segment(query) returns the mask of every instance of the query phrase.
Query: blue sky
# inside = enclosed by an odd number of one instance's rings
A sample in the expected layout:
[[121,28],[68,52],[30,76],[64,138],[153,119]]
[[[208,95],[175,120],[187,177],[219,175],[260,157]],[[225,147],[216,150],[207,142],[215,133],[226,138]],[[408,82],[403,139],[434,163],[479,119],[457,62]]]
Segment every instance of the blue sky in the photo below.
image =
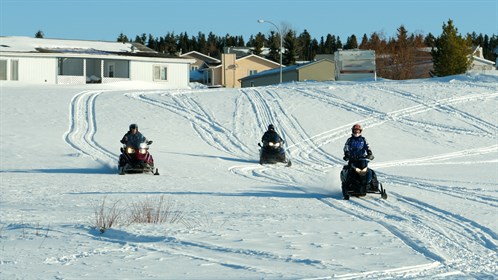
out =
[[306,29],[317,41],[329,34],[339,36],[344,44],[353,33],[360,40],[364,33],[369,36],[373,31],[383,33],[387,38],[394,37],[400,25],[404,25],[408,32],[413,33],[440,35],[442,31],[442,25],[451,18],[461,34],[475,32],[490,35],[498,35],[498,0],[399,0],[369,1],[349,0],[345,1],[325,0],[253,0],[249,1],[233,0],[135,0],[0,0],[0,36],[28,36],[33,37],[38,30],[43,31],[46,38],[52,38],[115,41],[121,32],[132,39],[143,33],[151,34],[155,37],[165,36],[169,31],[178,34],[185,31],[190,37],[202,32],[207,35],[210,31],[219,36],[230,35],[242,35],[246,43],[250,36],[259,33],[267,34],[275,27],[266,23],[257,23],[258,18],[271,21],[278,25],[292,28],[299,34]]

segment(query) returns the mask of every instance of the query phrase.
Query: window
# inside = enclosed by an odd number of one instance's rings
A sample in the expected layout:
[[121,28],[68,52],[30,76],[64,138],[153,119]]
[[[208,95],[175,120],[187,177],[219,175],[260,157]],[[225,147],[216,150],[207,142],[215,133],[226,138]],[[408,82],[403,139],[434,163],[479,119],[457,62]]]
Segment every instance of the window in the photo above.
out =
[[11,60],[11,75],[10,79],[14,81],[18,81],[19,77],[18,76],[18,70],[19,61],[17,60]]
[[167,81],[167,68],[168,67],[164,66],[155,65],[154,68],[154,81]]
[[199,69],[199,67],[194,65],[191,66],[191,71],[195,71]]
[[115,65],[112,63],[111,62],[108,66],[108,77],[112,77],[110,78],[114,77]]
[[256,74],[257,74],[257,70],[249,70],[249,76]]
[[7,60],[0,60],[0,80],[7,80]]

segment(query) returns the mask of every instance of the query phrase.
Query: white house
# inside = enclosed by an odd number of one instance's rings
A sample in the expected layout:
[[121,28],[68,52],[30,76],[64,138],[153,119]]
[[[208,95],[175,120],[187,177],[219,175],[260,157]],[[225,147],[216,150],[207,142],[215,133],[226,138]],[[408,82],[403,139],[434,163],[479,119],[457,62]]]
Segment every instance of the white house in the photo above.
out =
[[481,46],[476,46],[478,47],[475,47],[471,55],[471,63],[469,71],[483,71],[492,70],[496,69],[496,63],[492,61],[485,59],[483,55],[483,50]]
[[195,60],[160,54],[140,44],[130,43],[70,40],[18,37],[0,37],[0,80],[17,81],[21,83],[38,84],[75,84],[98,83],[110,83],[120,81],[142,81],[160,83],[166,88],[187,88],[189,83],[189,76],[190,66]]

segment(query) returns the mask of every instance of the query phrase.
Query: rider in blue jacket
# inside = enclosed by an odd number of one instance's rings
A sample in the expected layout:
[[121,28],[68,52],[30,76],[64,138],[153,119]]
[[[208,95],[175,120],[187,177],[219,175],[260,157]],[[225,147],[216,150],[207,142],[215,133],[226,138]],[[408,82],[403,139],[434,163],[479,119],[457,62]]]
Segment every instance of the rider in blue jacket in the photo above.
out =
[[362,131],[362,128],[360,124],[355,124],[352,128],[352,133],[351,137],[347,139],[344,148],[344,155],[343,159],[347,161],[356,160],[366,158],[371,160],[375,159],[372,152],[366,139],[361,135]]

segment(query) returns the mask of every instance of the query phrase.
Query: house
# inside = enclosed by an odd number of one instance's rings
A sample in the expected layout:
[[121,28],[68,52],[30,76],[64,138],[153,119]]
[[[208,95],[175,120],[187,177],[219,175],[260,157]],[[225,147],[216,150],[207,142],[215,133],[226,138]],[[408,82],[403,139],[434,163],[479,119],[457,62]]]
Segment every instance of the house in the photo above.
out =
[[336,71],[336,80],[341,81],[346,81],[367,80],[371,79],[376,80],[376,71],[375,50],[367,50],[353,49],[351,50],[337,50],[334,54],[335,63]]
[[0,80],[17,81],[21,83],[40,84],[69,84],[110,83],[120,81],[141,81],[159,83],[166,88],[187,88],[190,80],[189,73],[190,66],[195,60],[161,54],[136,43],[107,42],[17,37],[0,37]]
[[235,48],[225,48],[220,60],[195,52],[189,52],[180,56],[194,58],[199,61],[195,63],[199,68],[191,72],[191,81],[197,81],[211,87],[217,87],[240,88],[241,86],[240,79],[250,75],[271,69],[279,68],[280,64],[257,55],[251,54],[247,51],[235,50]]
[[[282,68],[282,82],[305,81],[313,80],[314,81],[330,81],[335,80],[336,73],[335,72],[335,62],[329,59],[323,59],[303,64],[298,64]],[[265,86],[267,85],[278,84],[280,81],[280,68],[277,68],[269,70],[246,77],[240,79],[241,85],[243,87]]]
[[192,51],[187,53],[179,55],[180,57],[193,59],[196,61],[190,67],[190,82],[196,82],[207,85],[212,85],[212,80],[213,74],[209,67],[214,66],[221,64],[221,60],[212,57],[201,53],[196,51]]
[[485,59],[483,55],[483,50],[481,46],[476,46],[478,47],[475,47],[471,55],[471,63],[469,71],[477,72],[482,71],[491,70],[495,70],[496,68],[496,63],[492,61]]

